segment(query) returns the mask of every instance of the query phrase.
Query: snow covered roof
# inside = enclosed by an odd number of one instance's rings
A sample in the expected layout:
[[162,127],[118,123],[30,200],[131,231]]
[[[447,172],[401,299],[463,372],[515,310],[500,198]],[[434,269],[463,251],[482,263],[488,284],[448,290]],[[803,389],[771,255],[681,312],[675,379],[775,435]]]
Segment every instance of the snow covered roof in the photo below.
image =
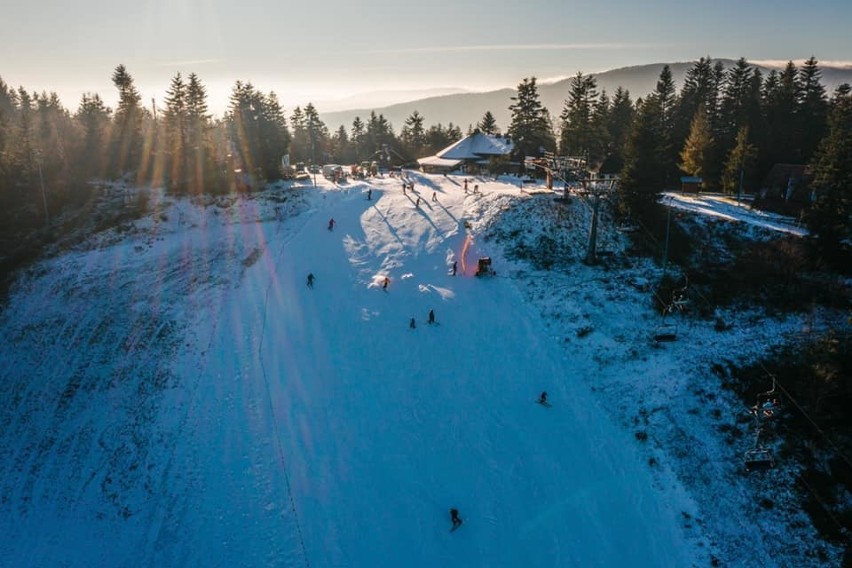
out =
[[417,159],[418,164],[422,166],[432,167],[449,168],[451,169],[456,167],[463,161],[443,158],[436,156],[430,156],[428,157]]
[[514,147],[513,141],[506,137],[490,135],[479,132],[475,132],[440,151],[436,155],[441,158],[463,160],[478,160],[492,156],[504,156],[510,154]]

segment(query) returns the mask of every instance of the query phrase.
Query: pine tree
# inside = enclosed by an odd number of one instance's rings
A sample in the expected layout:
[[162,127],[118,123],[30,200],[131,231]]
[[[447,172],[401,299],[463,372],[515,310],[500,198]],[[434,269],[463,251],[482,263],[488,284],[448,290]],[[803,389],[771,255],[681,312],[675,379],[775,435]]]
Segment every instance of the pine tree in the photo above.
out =
[[411,157],[415,157],[421,154],[425,141],[424,118],[416,109],[406,120],[404,125],[400,133],[400,139],[404,152]]
[[365,138],[368,156],[382,149],[385,144],[391,147],[395,145],[395,138],[391,124],[387,120],[382,114],[377,114],[371,110],[371,114],[366,126],[366,134]]
[[810,57],[799,70],[798,79],[800,94],[800,102],[797,113],[798,133],[798,139],[800,143],[800,153],[803,162],[809,162],[820,142],[827,132],[828,101],[824,87],[821,83],[821,73],[816,58]]
[[605,161],[600,170],[607,173],[620,172],[624,166],[624,157],[631,126],[634,119],[634,108],[628,91],[619,87],[615,91],[605,123],[608,144]]
[[815,196],[815,201],[807,216],[808,226],[820,243],[824,253],[831,255],[836,252],[839,241],[851,237],[850,220],[852,213],[852,87],[848,84],[843,84],[836,90],[831,102],[831,109],[828,122],[828,134],[823,140],[814,158],[814,180],[812,185]]
[[165,98],[164,122],[166,151],[170,165],[170,180],[174,183],[184,183],[188,171],[187,155],[187,115],[186,88],[180,73],[177,73],[171,82]]
[[768,167],[775,163],[801,163],[801,153],[798,138],[797,114],[800,96],[800,89],[798,81],[798,71],[793,62],[789,62],[780,75],[774,76],[771,72],[768,78],[769,84],[765,85],[764,94],[765,114],[767,122],[766,136],[767,140]]
[[669,65],[664,65],[658,78],[654,93],[659,102],[662,124],[665,131],[670,132],[673,127],[674,118],[677,102],[677,93]]
[[312,103],[308,103],[304,110],[304,125],[307,137],[307,142],[311,152],[311,160],[315,162],[318,159],[324,162],[328,152],[329,140],[329,134],[327,126],[322,122],[316,109]]
[[672,185],[677,178],[676,160],[677,152],[674,140],[675,134],[676,115],[678,107],[677,91],[672,76],[669,65],[664,65],[659,75],[653,95],[657,100],[660,108],[661,130],[660,146],[663,152],[671,157],[669,162],[664,169],[666,185]]
[[81,163],[84,177],[97,176],[103,176],[105,166],[103,152],[109,138],[111,111],[104,103],[99,95],[95,93],[84,93],[75,117],[83,132],[81,155]]
[[227,118],[230,139],[231,153],[236,152],[239,158],[239,163],[248,173],[269,180],[278,179],[280,175],[280,159],[290,151],[291,138],[283,111],[274,92],[265,95],[254,88],[252,84],[237,81],[231,95],[229,112]]
[[516,153],[522,157],[529,156],[540,156],[543,150],[548,151],[554,151],[556,146],[548,112],[541,104],[536,84],[536,77],[524,79],[517,89],[517,96],[511,98],[514,103],[508,108],[512,113],[512,120],[508,130],[508,134],[515,144]]
[[560,117],[560,124],[561,134],[559,142],[559,152],[564,155],[581,156],[587,159],[590,165],[599,163],[603,158],[602,121],[600,116],[595,117],[597,110],[599,114],[605,114],[606,110],[595,109],[598,96],[596,80],[593,76],[584,76],[581,71],[570,82],[569,98],[565,101],[565,106]]
[[746,175],[752,170],[757,153],[755,146],[749,143],[749,126],[742,126],[737,134],[734,145],[728,154],[721,181],[722,188],[726,193],[739,195],[741,191],[746,189],[746,181],[752,178]]
[[337,163],[351,163],[356,161],[353,148],[349,140],[349,136],[344,126],[342,124],[335,133],[331,136],[330,143],[330,151],[333,161]]
[[664,167],[669,161],[662,143],[663,135],[662,110],[658,98],[653,94],[637,102],[636,118],[629,133],[625,154],[625,165],[621,175],[621,181],[619,185],[622,213],[634,215],[638,218],[646,218],[652,214],[659,194],[665,189],[666,180]]
[[186,150],[189,156],[189,175],[194,186],[190,189],[195,193],[200,193],[207,191],[206,184],[215,177],[215,164],[213,158],[212,142],[210,138],[211,122],[207,102],[207,91],[196,74],[192,72],[188,77],[186,88]]
[[496,120],[491,111],[486,111],[482,118],[477,125],[477,127],[482,133],[490,135],[494,135],[500,133],[500,130],[496,123]]
[[119,173],[138,167],[141,154],[142,109],[140,105],[141,97],[134,84],[132,77],[127,71],[124,65],[118,65],[112,76],[112,80],[119,93],[118,105],[114,114],[115,130],[114,145],[114,172]]
[[364,123],[357,115],[353,121],[350,133],[350,139],[354,148],[355,158],[356,161],[360,160],[366,156],[365,151],[365,140],[366,132]]
[[720,137],[719,142],[721,150],[726,154],[733,145],[738,132],[744,127],[752,127],[751,121],[754,117],[753,112],[753,105],[760,102],[751,100],[754,95],[752,79],[755,70],[747,62],[745,58],[741,58],[726,72],[720,107]]
[[689,135],[680,154],[681,161],[679,165],[680,169],[689,175],[696,176],[706,176],[710,168],[710,161],[712,157],[712,151],[713,139],[707,114],[702,105],[697,111],[692,122]]

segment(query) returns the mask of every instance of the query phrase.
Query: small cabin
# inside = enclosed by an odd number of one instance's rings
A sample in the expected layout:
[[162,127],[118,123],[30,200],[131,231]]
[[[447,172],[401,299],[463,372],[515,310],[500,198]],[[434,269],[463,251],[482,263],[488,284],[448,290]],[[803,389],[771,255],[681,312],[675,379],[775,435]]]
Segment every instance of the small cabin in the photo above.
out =
[[683,176],[680,178],[681,184],[681,193],[691,193],[696,194],[700,192],[701,187],[703,180],[701,177],[695,176]]

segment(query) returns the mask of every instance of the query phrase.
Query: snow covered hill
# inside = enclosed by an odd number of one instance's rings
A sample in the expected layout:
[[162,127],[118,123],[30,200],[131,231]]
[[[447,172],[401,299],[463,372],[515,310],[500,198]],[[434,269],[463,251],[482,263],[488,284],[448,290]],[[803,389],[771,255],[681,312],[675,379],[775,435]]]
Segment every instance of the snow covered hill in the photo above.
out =
[[[687,340],[656,349],[648,339],[658,320],[639,282],[660,278],[655,265],[623,256],[624,236],[603,222],[600,239],[616,260],[591,268],[580,263],[590,214],[581,200],[555,207],[551,194],[523,191],[510,182],[475,179],[482,193],[466,194],[461,177],[408,174],[416,189],[404,194],[398,177],[308,188],[278,187],[262,194],[197,203],[160,197],[157,214],[135,223],[131,232],[101,234],[84,246],[41,263],[19,282],[0,321],[0,426],[0,566],[687,566],[815,566],[839,552],[816,542],[809,521],[795,506],[782,470],[754,478],[741,475],[743,445],[727,443],[723,431],[743,429],[742,410],[709,370],[714,360],[753,356],[798,329],[799,320],[770,321],[757,314],[726,314],[735,330],[718,334],[707,322],[683,318],[677,322]],[[559,271],[513,259],[519,247],[558,247]],[[474,277],[478,256],[494,258],[495,277]],[[765,516],[754,495],[773,492],[774,517]],[[451,534],[449,508],[456,507],[465,523]],[[551,407],[536,404],[540,391],[548,391]]]

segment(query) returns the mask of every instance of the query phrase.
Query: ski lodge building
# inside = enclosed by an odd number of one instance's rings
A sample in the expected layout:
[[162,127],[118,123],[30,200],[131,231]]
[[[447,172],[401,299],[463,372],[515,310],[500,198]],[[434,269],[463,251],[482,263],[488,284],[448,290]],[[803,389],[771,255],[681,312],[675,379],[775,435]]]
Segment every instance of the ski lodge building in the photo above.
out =
[[447,173],[462,168],[466,171],[475,171],[488,166],[491,159],[504,157],[508,159],[514,148],[514,144],[510,138],[499,135],[489,135],[477,131],[472,134],[456,142],[432,156],[418,159],[421,170],[427,173]]

